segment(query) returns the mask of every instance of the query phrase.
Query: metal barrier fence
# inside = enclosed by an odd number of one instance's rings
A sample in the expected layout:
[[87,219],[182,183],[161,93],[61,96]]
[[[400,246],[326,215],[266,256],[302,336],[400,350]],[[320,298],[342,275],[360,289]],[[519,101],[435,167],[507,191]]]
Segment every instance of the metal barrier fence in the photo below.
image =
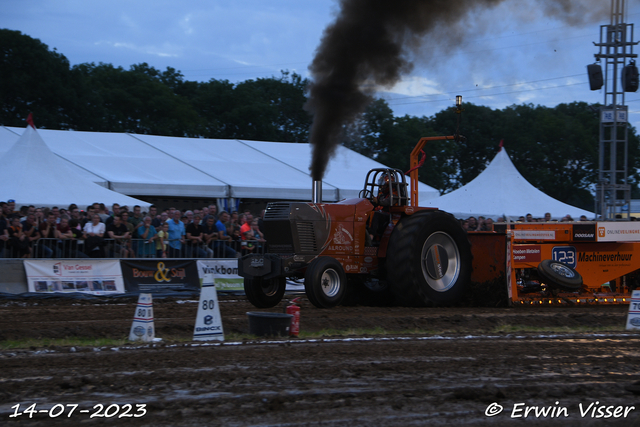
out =
[[4,249],[0,249],[0,258],[237,258],[248,253],[263,253],[267,243],[253,240],[235,241],[226,242],[222,241],[213,241],[208,245],[194,245],[183,243],[178,240],[165,240],[165,248],[158,248],[155,241],[149,242],[145,239],[89,239],[83,240],[61,239],[48,239],[42,238],[26,244],[10,240],[5,241]]

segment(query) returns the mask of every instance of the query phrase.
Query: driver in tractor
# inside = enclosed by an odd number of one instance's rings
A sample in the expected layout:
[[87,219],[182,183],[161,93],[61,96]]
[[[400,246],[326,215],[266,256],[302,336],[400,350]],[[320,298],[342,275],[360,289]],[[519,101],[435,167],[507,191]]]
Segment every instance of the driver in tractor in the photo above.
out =
[[[392,205],[392,200],[395,207],[398,203],[398,198],[397,189],[394,184],[396,180],[394,175],[385,172],[378,178],[378,189],[377,202],[379,206],[383,206],[387,207]],[[390,190],[390,187],[394,187]]]
[[386,207],[395,206],[406,206],[408,202],[406,183],[397,175],[398,172],[387,170],[381,174],[377,181],[378,193],[376,200],[378,206]]
[[398,199],[396,180],[395,176],[388,172],[383,172],[377,180],[378,192],[376,199],[377,207],[370,218],[368,232],[367,246],[378,245],[381,237],[390,220],[390,215],[388,211],[388,207],[398,205]]

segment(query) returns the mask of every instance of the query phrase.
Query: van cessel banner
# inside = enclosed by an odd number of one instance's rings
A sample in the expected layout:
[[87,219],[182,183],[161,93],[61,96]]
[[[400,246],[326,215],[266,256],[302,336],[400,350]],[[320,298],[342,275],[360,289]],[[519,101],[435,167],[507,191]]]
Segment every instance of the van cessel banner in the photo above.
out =
[[596,226],[597,230],[597,242],[612,242],[635,241],[640,241],[640,222],[632,221],[628,221],[626,222],[597,222]]
[[131,261],[121,260],[122,272],[126,289],[129,292],[140,292],[144,293],[161,292],[164,290],[176,290],[187,289],[200,291],[200,283],[197,268],[194,260],[165,260]]
[[205,276],[209,274],[213,277],[216,288],[219,291],[244,291],[244,279],[238,275],[238,263],[237,259],[210,259],[206,260],[198,260],[197,263],[198,272],[200,279],[204,280]]
[[79,259],[75,260],[24,260],[29,292],[46,293],[64,293],[79,292],[97,295],[124,293],[125,289],[120,262],[116,260],[88,260]]

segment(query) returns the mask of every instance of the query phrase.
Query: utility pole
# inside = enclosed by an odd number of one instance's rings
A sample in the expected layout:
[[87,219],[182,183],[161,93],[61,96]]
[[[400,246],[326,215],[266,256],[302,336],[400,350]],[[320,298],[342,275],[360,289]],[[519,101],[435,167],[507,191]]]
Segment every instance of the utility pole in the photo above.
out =
[[637,55],[633,53],[633,47],[639,43],[633,41],[633,24],[624,24],[625,0],[611,0],[611,20],[609,25],[600,25],[600,42],[593,44],[599,48],[599,53],[594,55],[597,62],[604,61],[604,78],[599,64],[588,65],[591,90],[600,89],[604,83],[605,92],[604,103],[600,110],[599,157],[599,178],[596,187],[596,212],[602,220],[622,221],[630,219],[631,186],[628,182],[628,110],[625,104],[625,92],[635,92],[638,88],[637,78],[638,72],[634,62]]

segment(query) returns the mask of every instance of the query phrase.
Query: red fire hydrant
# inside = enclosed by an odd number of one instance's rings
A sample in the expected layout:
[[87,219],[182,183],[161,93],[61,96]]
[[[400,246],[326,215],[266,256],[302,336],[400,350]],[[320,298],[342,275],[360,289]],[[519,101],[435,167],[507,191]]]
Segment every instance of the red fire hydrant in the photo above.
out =
[[289,335],[297,337],[299,333],[300,329],[300,307],[297,305],[299,298],[295,298],[290,301],[290,305],[286,307],[286,313],[292,315],[290,328]]

